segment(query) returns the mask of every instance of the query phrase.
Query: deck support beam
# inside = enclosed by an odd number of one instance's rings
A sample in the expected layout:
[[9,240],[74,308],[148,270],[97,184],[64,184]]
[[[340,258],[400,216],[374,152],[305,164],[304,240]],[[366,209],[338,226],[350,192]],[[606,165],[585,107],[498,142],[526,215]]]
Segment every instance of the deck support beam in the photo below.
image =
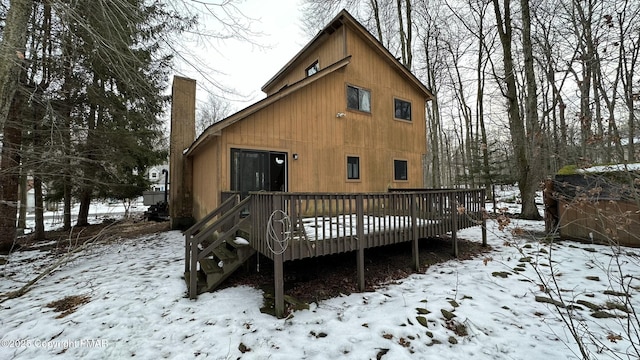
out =
[[[276,251],[273,258],[274,266],[274,308],[276,317],[281,318],[284,316],[284,281],[283,258],[283,251]],[[282,242],[284,239],[284,234],[283,223],[279,221],[274,221],[273,226],[274,233],[277,237],[277,239],[273,239],[274,243]],[[273,196],[273,207],[274,211],[283,210],[282,196]]]
[[451,235],[453,247],[453,256],[457,258],[459,254],[457,239],[458,219],[458,205],[457,200],[456,193],[452,192],[450,195],[450,201],[452,228]]
[[[482,231],[482,246],[485,247],[487,246],[487,235],[486,220],[488,215],[484,206],[479,210],[482,216],[481,233]],[[482,204],[484,204],[486,197],[486,189],[482,189],[480,196],[480,200]],[[494,197],[494,202],[495,204],[495,194]],[[494,209],[495,209],[495,205],[494,204]]]
[[364,206],[363,195],[359,194],[356,197],[356,205],[357,227],[356,232],[358,241],[357,262],[358,287],[359,291],[364,291],[365,287],[365,278],[364,274],[365,270],[364,261],[364,249],[366,245],[365,241],[364,230]]
[[194,239],[190,239],[190,251],[191,255],[189,261],[190,259],[189,284],[189,299],[196,299],[198,294],[197,293],[198,266],[198,256],[199,258],[197,243]]
[[417,194],[410,197],[410,210],[411,222],[412,244],[412,252],[413,266],[416,272],[420,270],[419,251],[419,240],[417,226],[417,209],[416,198]]
[[485,247],[487,246],[487,236],[486,221],[487,220],[483,219],[481,227],[482,237],[482,246]]

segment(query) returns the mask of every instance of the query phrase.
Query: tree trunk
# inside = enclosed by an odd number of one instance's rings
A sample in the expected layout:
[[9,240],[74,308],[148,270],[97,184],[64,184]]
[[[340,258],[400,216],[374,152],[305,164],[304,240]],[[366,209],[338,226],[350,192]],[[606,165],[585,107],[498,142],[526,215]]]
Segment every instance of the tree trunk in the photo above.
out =
[[377,0],[370,0],[370,4],[373,10],[374,14],[374,19],[376,24],[377,36],[381,44],[384,44],[383,37],[381,22],[379,4]]
[[16,226],[18,205],[18,192],[20,173],[20,163],[21,161],[20,150],[22,138],[21,123],[21,118],[22,96],[17,92],[14,96],[4,129],[4,133],[0,165],[0,252],[10,251],[13,247],[16,236]]
[[413,28],[412,13],[412,9],[411,0],[405,0],[406,22],[406,53],[407,53],[406,57],[407,59],[405,65],[410,71],[412,68],[412,48]]
[[429,106],[427,106],[428,111],[427,115],[428,127],[427,125],[428,137],[428,152],[430,163],[431,172],[429,176],[430,181],[428,183],[435,188],[440,188],[442,185],[441,160],[440,156],[443,150],[441,144],[441,124],[439,103],[438,96],[438,87],[436,82],[435,65],[432,57],[429,51],[429,43],[430,39],[426,37],[423,43],[425,59],[427,79],[427,86],[431,89],[433,96]]
[[537,209],[534,201],[536,188],[534,185],[537,179],[530,177],[532,171],[527,154],[527,148],[528,140],[525,131],[525,124],[521,115],[516,83],[512,49],[512,30],[510,8],[510,0],[503,0],[504,10],[504,20],[503,20],[498,0],[492,0],[496,17],[498,31],[503,51],[503,60],[505,75],[506,90],[504,94],[508,102],[508,114],[510,129],[511,139],[514,150],[515,163],[517,168],[517,173],[518,183],[522,199],[522,204],[521,213],[524,218],[531,219],[542,219]]
[[18,223],[17,227],[20,229],[26,229],[26,221],[28,197],[27,196],[28,192],[27,173],[25,168],[21,167],[20,181],[19,185],[19,189],[20,206],[19,210]]
[[402,10],[402,0],[397,0],[397,7],[399,35],[400,37],[401,57],[403,65],[407,66],[407,59],[406,38],[406,34],[404,28],[404,24]]
[[534,68],[533,51],[531,36],[531,22],[529,4],[529,0],[521,0],[521,9],[523,25],[523,48],[526,90],[525,107],[525,118],[527,126],[529,130],[527,136],[530,149],[526,175],[521,177],[519,182],[521,191],[522,203],[521,216],[526,219],[537,220],[542,219],[535,202],[535,195],[542,181],[544,172],[541,152],[544,148],[544,137],[541,130],[538,117],[537,106],[537,95],[536,76]]
[[76,226],[85,226],[89,225],[88,218],[89,211],[91,198],[91,190],[86,188],[81,191],[80,197],[80,204],[78,216]]
[[[71,210],[72,202],[71,187],[69,183],[69,177],[66,173],[64,177],[63,192],[63,228],[66,232],[71,229]],[[68,163],[67,166],[71,166]]]
[[20,71],[24,57],[24,49],[26,42],[28,24],[33,4],[33,0],[11,0],[0,44],[0,131],[4,128],[15,93],[18,87]]
[[42,186],[42,178],[38,175],[34,175],[34,183],[35,213],[35,219],[34,240],[45,240],[44,215],[43,197]]

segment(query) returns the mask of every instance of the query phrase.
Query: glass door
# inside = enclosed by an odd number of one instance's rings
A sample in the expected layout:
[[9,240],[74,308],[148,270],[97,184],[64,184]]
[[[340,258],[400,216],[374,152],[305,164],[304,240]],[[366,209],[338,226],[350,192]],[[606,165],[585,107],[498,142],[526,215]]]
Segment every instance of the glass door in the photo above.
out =
[[240,192],[242,197],[245,197],[249,192],[262,190],[267,191],[287,191],[287,153],[279,152],[261,151],[242,149],[231,149],[231,190]]

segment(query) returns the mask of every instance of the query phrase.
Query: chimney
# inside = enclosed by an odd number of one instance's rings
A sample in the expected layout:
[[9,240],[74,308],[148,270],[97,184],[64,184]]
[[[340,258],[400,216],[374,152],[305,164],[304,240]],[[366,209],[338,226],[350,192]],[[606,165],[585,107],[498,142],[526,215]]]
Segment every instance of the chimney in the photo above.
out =
[[192,183],[192,161],[183,155],[185,149],[189,148],[195,139],[195,109],[196,81],[188,78],[174,76],[172,90],[171,124],[170,133],[170,186],[169,209],[172,229],[186,229],[194,223],[193,214]]

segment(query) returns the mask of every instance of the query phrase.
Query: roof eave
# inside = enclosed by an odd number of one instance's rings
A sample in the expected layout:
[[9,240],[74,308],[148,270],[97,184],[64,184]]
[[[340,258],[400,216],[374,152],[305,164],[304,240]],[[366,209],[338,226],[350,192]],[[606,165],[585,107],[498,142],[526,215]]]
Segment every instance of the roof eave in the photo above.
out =
[[323,40],[331,34],[337,29],[343,25],[342,19],[347,12],[343,10],[335,16],[317,35],[288,62],[271,78],[262,86],[261,90],[266,93],[270,90],[271,86],[273,86],[279,78],[283,75],[306,53],[311,49],[315,48],[321,44]]

